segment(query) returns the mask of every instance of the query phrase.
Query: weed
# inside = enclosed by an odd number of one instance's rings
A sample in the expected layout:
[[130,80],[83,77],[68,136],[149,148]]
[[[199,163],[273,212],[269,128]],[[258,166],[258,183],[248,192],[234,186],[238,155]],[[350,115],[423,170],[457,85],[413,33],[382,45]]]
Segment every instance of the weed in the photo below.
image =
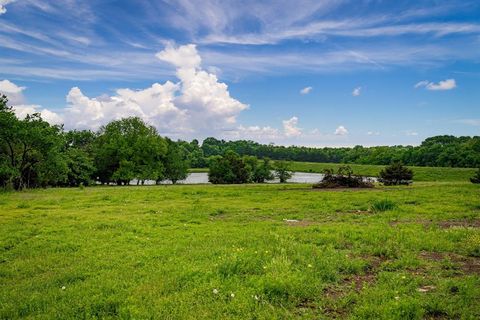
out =
[[382,200],[377,200],[372,203],[370,207],[370,210],[375,213],[389,211],[394,209],[397,207],[396,203],[388,199],[384,199]]

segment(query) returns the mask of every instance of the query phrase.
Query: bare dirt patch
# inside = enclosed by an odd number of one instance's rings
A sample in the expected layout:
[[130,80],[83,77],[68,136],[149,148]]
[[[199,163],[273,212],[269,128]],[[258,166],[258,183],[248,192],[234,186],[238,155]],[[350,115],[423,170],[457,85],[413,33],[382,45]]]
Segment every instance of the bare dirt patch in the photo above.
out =
[[446,260],[451,261],[454,265],[458,267],[459,270],[466,274],[475,274],[480,275],[480,258],[476,257],[469,257],[460,255],[453,253],[446,253],[432,252],[422,251],[419,255],[421,259],[439,262]]
[[317,225],[318,223],[316,222],[303,220],[285,219],[283,220],[287,226],[301,227],[307,227],[313,225]]
[[480,219],[472,220],[466,220],[468,219],[460,220],[450,220],[438,221],[436,222],[431,220],[421,219],[416,219],[414,220],[409,220],[391,221],[388,223],[392,226],[395,226],[405,224],[418,224],[422,225],[427,226],[435,225],[443,229],[458,227],[471,228],[480,228]]
[[386,257],[369,256],[364,258],[370,262],[369,266],[363,274],[359,274],[349,275],[344,278],[337,286],[329,286],[324,289],[325,295],[332,299],[336,299],[346,294],[348,290],[353,289],[358,292],[367,286],[375,283],[376,281],[378,272],[380,267],[383,262],[387,261]]
[[480,220],[476,219],[477,220],[468,220],[464,219],[466,220],[451,220],[438,222],[438,226],[445,229],[448,228],[456,227],[475,228],[480,228]]
[[417,224],[427,226],[431,225],[433,223],[432,220],[420,219],[416,219],[414,220],[400,220],[390,221],[389,224],[391,226],[396,226],[404,224]]

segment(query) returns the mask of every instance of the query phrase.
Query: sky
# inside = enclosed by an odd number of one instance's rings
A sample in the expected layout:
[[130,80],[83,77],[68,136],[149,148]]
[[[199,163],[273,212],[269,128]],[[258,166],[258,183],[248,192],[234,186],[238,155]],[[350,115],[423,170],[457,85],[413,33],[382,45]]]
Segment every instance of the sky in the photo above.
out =
[[328,146],[419,145],[425,138],[437,135],[480,135],[480,0],[425,0],[421,1],[343,0],[130,0],[0,0],[0,93],[6,94],[19,117],[36,112],[52,124],[64,124],[65,129],[97,129],[111,121],[130,116],[138,116],[157,128],[160,134],[175,139],[203,139],[209,136],[230,140],[245,139],[282,145]]

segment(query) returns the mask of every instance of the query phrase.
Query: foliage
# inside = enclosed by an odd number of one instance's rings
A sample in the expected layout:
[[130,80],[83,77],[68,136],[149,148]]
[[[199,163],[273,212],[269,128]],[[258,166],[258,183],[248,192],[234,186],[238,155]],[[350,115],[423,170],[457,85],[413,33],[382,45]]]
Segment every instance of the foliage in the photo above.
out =
[[132,117],[111,122],[107,125],[101,128],[99,134],[94,143],[94,153],[97,179],[103,183],[107,183],[114,181],[118,184],[128,184],[134,178],[143,181],[148,179],[157,181],[164,179],[164,165],[162,160],[165,156],[167,152],[167,145],[166,140],[159,136],[155,128],[147,125],[139,117]]
[[169,180],[174,184],[178,181],[186,179],[188,175],[188,170],[189,166],[186,152],[181,145],[174,142],[167,138],[167,152],[165,162],[165,170],[164,177]]
[[264,158],[264,159],[259,162],[261,163],[256,162],[256,166],[253,170],[253,174],[252,178],[253,182],[259,183],[263,183],[267,181],[275,179],[274,178],[274,174],[272,173],[273,167],[269,158]]
[[387,165],[399,160],[407,165],[418,166],[464,167],[464,168],[480,166],[480,136],[468,137],[457,137],[445,135],[428,138],[419,146],[382,146],[368,147],[356,146],[352,148],[317,148],[297,146],[278,146],[271,144],[266,145],[246,140],[230,141],[220,140],[210,137],[203,141],[201,148],[205,157],[224,154],[228,150],[232,150],[241,155],[249,155],[261,158],[268,157],[275,160],[286,160],[306,162],[365,164]]
[[379,200],[375,200],[372,204],[370,208],[372,212],[380,212],[389,211],[395,209],[397,205],[396,204],[396,203],[388,199],[383,199]]
[[86,186],[92,183],[95,180],[93,176],[96,170],[94,163],[93,151],[92,149],[96,136],[94,132],[87,130],[79,131],[74,130],[64,133],[64,152],[66,159],[68,169],[66,185],[69,186],[79,186],[81,185]]
[[413,171],[405,166],[400,162],[395,162],[388,166],[381,171],[380,170],[379,177],[379,181],[387,185],[407,185],[411,183],[413,179]]
[[281,160],[279,161],[275,161],[274,164],[275,177],[277,177],[280,181],[280,183],[285,183],[289,179],[292,177],[292,172],[290,171],[291,163],[286,161]]
[[227,151],[224,156],[218,156],[210,158],[208,178],[211,183],[216,184],[233,184],[248,183],[250,180],[250,171],[245,162],[239,155],[232,151]]
[[[429,167],[408,167],[415,172],[413,179],[415,181],[468,181],[471,176],[476,172],[476,169],[468,168]],[[292,171],[304,172],[323,173],[325,169],[331,169],[335,171],[341,166],[346,164],[328,163],[298,162],[292,162]],[[384,169],[384,166],[377,165],[355,164],[348,164],[353,170],[357,174],[369,177],[376,177],[380,171]]]
[[373,183],[369,179],[362,176],[356,175],[353,174],[353,170],[348,166],[340,166],[338,169],[336,175],[332,169],[325,169],[324,176],[320,182],[313,185],[313,188],[373,188]]
[[271,160],[267,158],[259,161],[256,157],[252,156],[243,156],[243,160],[245,163],[250,174],[249,182],[261,183],[265,183],[266,181],[273,180],[274,176],[272,172],[273,168],[271,164]]
[[68,168],[66,185],[71,186],[79,186],[81,185],[86,186],[92,183],[91,175],[95,172],[95,168],[93,164],[93,159],[88,155],[86,151],[78,148],[70,148],[66,151],[65,151],[67,167]]
[[475,184],[479,184],[480,182],[480,168],[479,168],[475,175],[471,178],[470,179],[471,182]]
[[4,95],[0,100],[0,185],[6,187],[12,187],[17,190],[32,187],[45,187],[49,185],[57,185],[62,183],[66,180],[67,168],[65,156],[62,152],[63,140],[61,133],[62,128],[58,126],[52,126],[42,119],[39,114],[28,115],[25,119],[21,120],[17,119],[11,108],[7,106],[8,99]]
[[[327,319],[337,317],[348,319],[479,319],[480,278],[478,274],[479,230],[475,225],[480,219],[478,187],[465,180],[461,182],[419,182],[409,188],[388,188],[309,192],[304,185],[213,185],[178,185],[167,188],[151,187],[135,187],[55,188],[0,194],[0,319],[173,319]],[[398,204],[394,211],[376,215],[366,212],[372,203],[386,198]],[[461,222],[472,227],[447,227]],[[426,287],[429,292],[418,292]]]

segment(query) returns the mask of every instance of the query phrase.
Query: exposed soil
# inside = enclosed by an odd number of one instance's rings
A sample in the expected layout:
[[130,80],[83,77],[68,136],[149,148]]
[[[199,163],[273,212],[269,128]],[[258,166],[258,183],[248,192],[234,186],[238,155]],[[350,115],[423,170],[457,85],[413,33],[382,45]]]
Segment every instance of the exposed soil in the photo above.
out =
[[438,222],[438,226],[442,228],[460,227],[473,228],[480,228],[480,219],[472,220],[468,220],[464,219],[466,220],[451,220]]
[[309,226],[318,224],[317,222],[302,220],[284,220],[284,221],[288,226],[301,227],[307,227]]
[[449,260],[457,266],[463,273],[468,274],[475,274],[480,275],[480,258],[476,257],[469,257],[456,254],[452,253],[447,253],[431,252],[423,251],[420,253],[420,257],[425,260],[435,261],[437,262],[445,260]]
[[446,229],[454,227],[475,228],[480,228],[480,219],[470,220],[465,219],[463,220],[448,220],[435,222],[431,220],[419,219],[415,219],[417,220],[412,220],[392,221],[388,223],[392,226],[395,226],[403,224],[420,224],[425,226],[436,225],[442,229]]

